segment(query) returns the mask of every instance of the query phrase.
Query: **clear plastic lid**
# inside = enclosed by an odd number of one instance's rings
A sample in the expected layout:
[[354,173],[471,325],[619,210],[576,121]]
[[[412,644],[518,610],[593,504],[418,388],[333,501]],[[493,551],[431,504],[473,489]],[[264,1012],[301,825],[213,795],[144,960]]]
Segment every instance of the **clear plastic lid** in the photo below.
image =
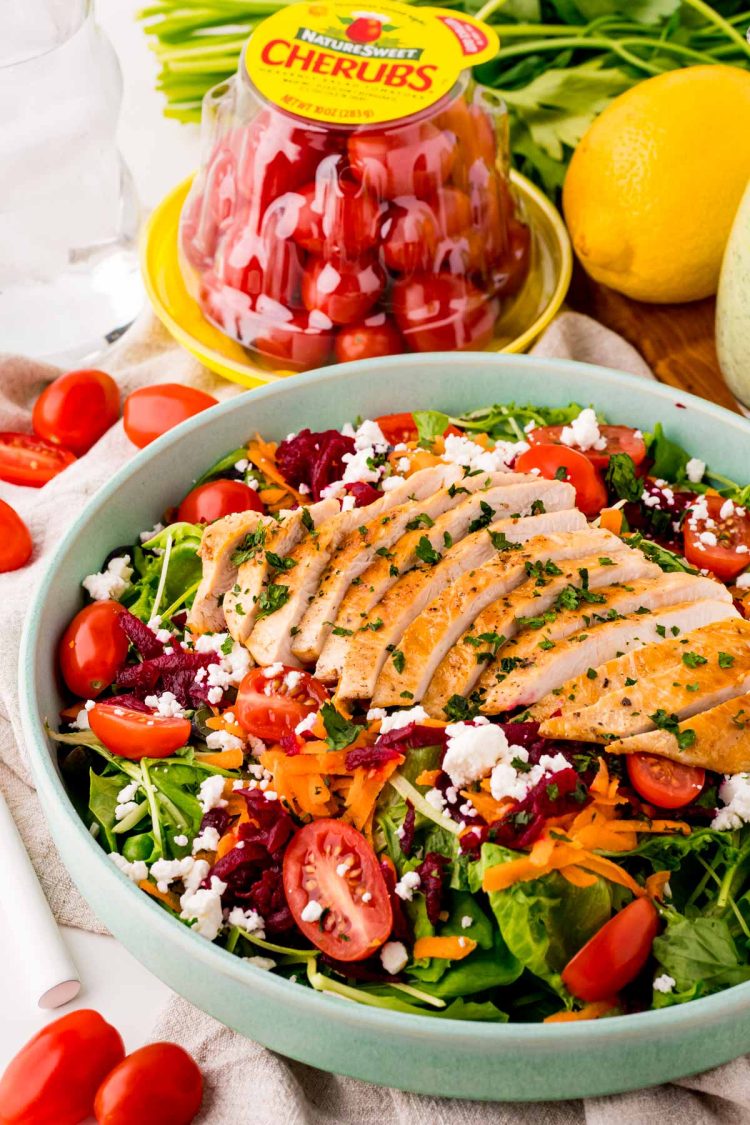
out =
[[463,14],[387,3],[377,12],[362,12],[338,1],[288,6],[260,25],[249,41],[236,77],[206,95],[203,117],[204,159],[182,212],[179,257],[186,282],[208,319],[264,364],[298,371],[328,363],[403,352],[483,348],[490,345],[504,299],[520,290],[528,270],[531,241],[510,189],[507,115],[501,99],[473,81],[468,67],[493,55],[498,45],[492,31]]

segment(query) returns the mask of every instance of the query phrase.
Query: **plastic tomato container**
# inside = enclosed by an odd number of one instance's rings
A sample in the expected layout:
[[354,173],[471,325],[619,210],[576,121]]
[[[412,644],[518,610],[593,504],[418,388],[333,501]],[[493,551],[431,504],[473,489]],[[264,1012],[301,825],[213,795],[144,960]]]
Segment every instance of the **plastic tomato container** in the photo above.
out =
[[472,80],[470,67],[493,56],[498,46],[493,30],[462,14],[390,3],[366,13],[339,2],[296,4],[279,11],[258,27],[248,42],[235,77],[207,94],[203,112],[203,162],[183,209],[180,226],[180,264],[186,284],[209,321],[246,348],[262,364],[300,371],[330,362],[415,351],[482,349],[490,344],[504,301],[522,287],[529,267],[530,233],[518,212],[509,181],[507,114],[501,99]]

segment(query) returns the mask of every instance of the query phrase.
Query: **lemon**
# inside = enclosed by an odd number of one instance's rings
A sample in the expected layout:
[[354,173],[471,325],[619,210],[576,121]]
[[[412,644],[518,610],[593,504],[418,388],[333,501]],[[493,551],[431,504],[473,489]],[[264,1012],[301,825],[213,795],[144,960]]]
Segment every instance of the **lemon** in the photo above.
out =
[[646,80],[616,98],[587,130],[572,157],[563,188],[563,210],[573,245],[586,271],[597,281],[631,297],[647,302],[664,303],[693,301],[716,293],[722,256],[734,217],[750,175],[750,72],[723,64],[678,69]]

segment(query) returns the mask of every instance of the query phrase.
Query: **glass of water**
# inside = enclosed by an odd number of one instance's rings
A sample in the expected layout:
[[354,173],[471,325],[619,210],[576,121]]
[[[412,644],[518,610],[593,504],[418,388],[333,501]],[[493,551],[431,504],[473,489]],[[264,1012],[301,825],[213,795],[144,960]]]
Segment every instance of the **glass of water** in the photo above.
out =
[[122,91],[121,75],[114,51],[95,23],[92,0],[3,0],[3,30],[0,40],[0,352],[15,352],[67,366],[91,360],[135,318],[143,302],[137,257],[138,205],[132,181],[118,151],[115,133]]

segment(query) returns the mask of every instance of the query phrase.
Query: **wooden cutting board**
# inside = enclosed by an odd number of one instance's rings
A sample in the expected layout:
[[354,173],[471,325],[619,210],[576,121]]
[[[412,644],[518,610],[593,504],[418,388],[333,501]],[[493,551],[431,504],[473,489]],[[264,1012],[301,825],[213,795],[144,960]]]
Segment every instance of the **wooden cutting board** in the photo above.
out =
[[598,320],[627,339],[641,354],[661,382],[683,389],[735,411],[739,412],[735,399],[725,384],[719,368],[714,339],[715,302],[713,298],[681,305],[654,305],[629,299],[591,280],[577,263],[568,300],[569,306]]

